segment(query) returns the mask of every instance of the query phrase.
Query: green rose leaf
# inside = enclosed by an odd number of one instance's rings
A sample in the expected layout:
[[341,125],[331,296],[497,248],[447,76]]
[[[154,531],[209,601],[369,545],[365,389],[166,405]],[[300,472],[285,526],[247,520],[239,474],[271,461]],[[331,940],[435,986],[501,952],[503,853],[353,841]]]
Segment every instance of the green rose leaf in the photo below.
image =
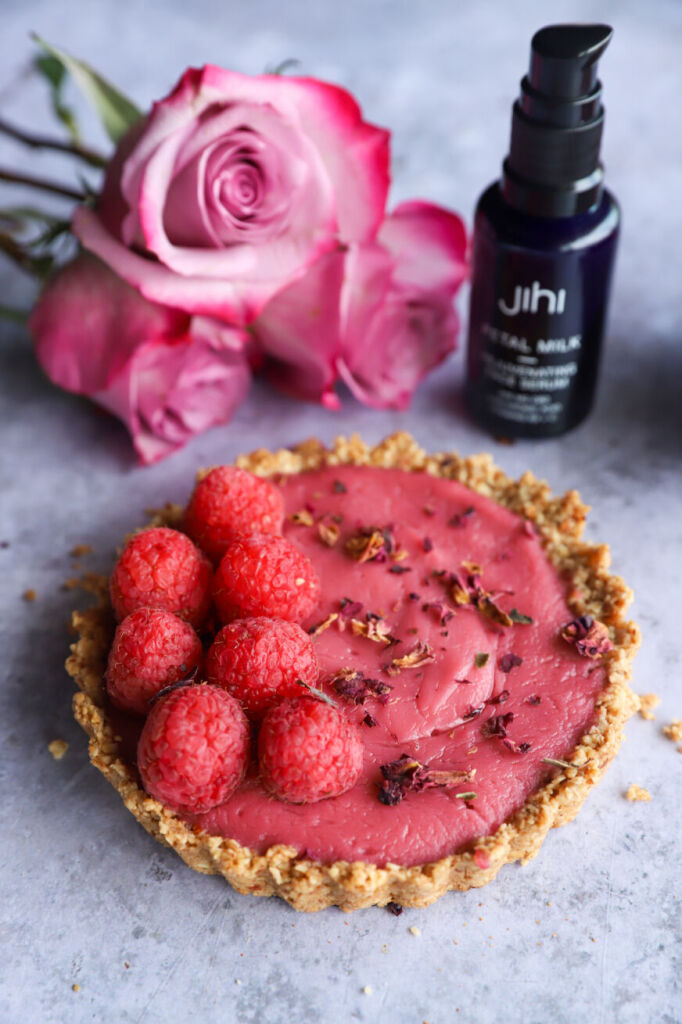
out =
[[[117,143],[129,128],[141,117],[141,113],[135,105],[87,64],[71,56],[48,43],[36,34],[31,37],[45,50],[48,56],[73,78],[98,114],[107,133],[113,142]],[[57,114],[74,136],[75,122],[71,128],[58,108],[57,101],[61,106],[61,90],[63,78],[53,63],[44,63],[38,67],[51,83],[57,102],[53,100]],[[73,123],[73,118],[70,112],[66,111],[68,117]]]

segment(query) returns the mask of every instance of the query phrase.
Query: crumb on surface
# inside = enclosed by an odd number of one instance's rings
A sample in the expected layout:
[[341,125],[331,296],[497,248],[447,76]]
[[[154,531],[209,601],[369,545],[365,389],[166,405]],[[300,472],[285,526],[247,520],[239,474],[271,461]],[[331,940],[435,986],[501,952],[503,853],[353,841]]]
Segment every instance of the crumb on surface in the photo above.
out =
[[655,718],[653,711],[661,702],[660,697],[654,693],[648,693],[644,694],[640,694],[640,704],[639,713],[641,717],[647,720],[654,720]]
[[60,738],[56,738],[48,744],[48,750],[49,752],[55,760],[61,760],[66,753],[69,747],[68,742]]
[[27,602],[34,602],[38,596],[34,588],[29,588],[23,592],[22,597]]
[[678,719],[676,718],[668,725],[663,726],[663,734],[673,742],[676,743],[681,744],[677,749],[682,753],[682,719]]
[[418,927],[413,925],[409,927],[409,931],[412,935],[416,936],[420,936],[421,935],[421,931]]
[[71,557],[76,558],[91,554],[93,550],[92,546],[89,544],[77,544],[71,549],[70,553]]
[[75,983],[71,985],[73,993],[74,992],[79,992],[81,989],[80,985],[76,983]]
[[632,802],[649,802],[651,799],[651,794],[644,788],[634,783],[632,783],[625,794],[626,799]]
[[365,985],[362,989],[363,994],[367,995],[368,996],[372,994],[372,987],[369,985]]

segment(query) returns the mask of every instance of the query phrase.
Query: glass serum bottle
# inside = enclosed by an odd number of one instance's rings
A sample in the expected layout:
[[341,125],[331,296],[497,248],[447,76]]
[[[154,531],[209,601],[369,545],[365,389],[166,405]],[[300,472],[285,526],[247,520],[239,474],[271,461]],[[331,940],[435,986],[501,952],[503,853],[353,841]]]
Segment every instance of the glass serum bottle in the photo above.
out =
[[604,186],[599,154],[604,116],[596,64],[613,34],[607,25],[552,25],[538,31],[532,39],[530,69],[521,82],[521,95],[513,107],[510,152],[503,165],[502,178],[483,193],[476,208],[472,253],[472,283],[468,340],[466,395],[472,414],[488,430],[503,437],[542,438],[558,436],[578,425],[589,414],[593,401],[620,220],[619,206]]

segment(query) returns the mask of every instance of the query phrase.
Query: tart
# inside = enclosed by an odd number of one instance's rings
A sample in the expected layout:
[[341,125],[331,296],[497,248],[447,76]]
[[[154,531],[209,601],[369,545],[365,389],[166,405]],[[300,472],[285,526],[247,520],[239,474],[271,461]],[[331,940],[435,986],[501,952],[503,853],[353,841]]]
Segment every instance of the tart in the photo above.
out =
[[[258,450],[235,464],[278,485],[286,507],[283,533],[307,554],[320,577],[320,603],[302,624],[313,637],[321,670],[320,687],[362,731],[365,753],[362,775],[348,792],[310,805],[289,804],[266,794],[254,767],[226,803],[206,812],[179,815],[143,791],[134,756],[138,727],[108,703],[103,679],[114,626],[105,577],[95,582],[98,604],[72,616],[78,637],[66,666],[76,683],[74,715],[90,737],[90,759],[116,789],[143,827],[198,872],[221,874],[240,893],[280,896],[298,910],[313,911],[336,904],[346,911],[373,905],[425,906],[451,889],[464,890],[489,883],[505,863],[534,857],[549,829],[571,821],[619,748],[623,725],[639,705],[627,682],[640,637],[637,626],[623,617],[633,595],[622,580],[608,572],[609,548],[580,540],[587,510],[574,490],[553,498],[547,485],[528,473],[513,482],[486,455],[426,454],[408,434],[398,433],[372,448],[357,437],[337,439],[329,449],[315,439],[277,452]],[[156,515],[153,525],[179,527],[183,509],[169,505]]]

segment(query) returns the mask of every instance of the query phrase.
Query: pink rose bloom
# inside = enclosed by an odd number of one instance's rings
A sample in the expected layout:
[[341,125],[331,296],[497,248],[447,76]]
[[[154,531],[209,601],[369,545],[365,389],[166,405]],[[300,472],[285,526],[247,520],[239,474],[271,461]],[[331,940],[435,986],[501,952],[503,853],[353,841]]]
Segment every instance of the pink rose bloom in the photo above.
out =
[[76,210],[72,227],[80,242],[151,302],[241,325],[249,324],[276,294],[302,276],[319,257],[343,244],[361,244],[373,240],[383,218],[388,186],[388,133],[363,121],[356,101],[343,89],[313,79],[265,75],[252,77],[210,66],[187,71],[169,96],[155,104],[148,117],[128,131],[110,165],[96,213],[83,205]]
[[458,216],[430,203],[415,201],[401,204],[383,223],[374,242],[353,245],[320,258],[303,277],[273,298],[253,326],[255,337],[269,358],[272,378],[286,391],[298,397],[319,401],[331,409],[340,405],[333,387],[340,377],[359,400],[375,407],[405,409],[419,381],[454,349],[459,322],[452,301],[467,272],[465,227]]
[[86,395],[119,417],[126,424],[142,463],[152,463],[184,445],[195,434],[228,420],[248,389],[250,374],[245,353],[246,333],[213,320],[150,303],[95,258],[83,253],[59,272],[44,290],[29,321],[40,363],[53,382],[70,391]]

